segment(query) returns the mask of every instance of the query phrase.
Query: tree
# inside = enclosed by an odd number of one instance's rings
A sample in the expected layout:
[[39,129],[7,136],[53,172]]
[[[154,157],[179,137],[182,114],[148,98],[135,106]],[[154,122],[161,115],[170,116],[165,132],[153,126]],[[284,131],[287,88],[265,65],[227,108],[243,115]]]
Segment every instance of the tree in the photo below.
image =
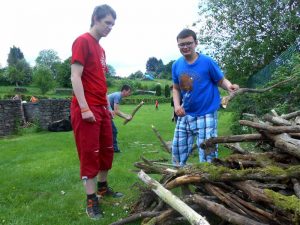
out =
[[22,60],[16,60],[18,61],[14,64],[16,65],[10,65],[8,66],[6,71],[6,75],[10,83],[12,83],[16,85],[17,86],[21,84],[28,84],[31,82],[32,78],[32,70],[29,64],[30,63],[27,63],[25,59],[20,59]]
[[167,83],[165,86],[165,97],[168,98],[170,97],[170,87]]
[[108,67],[108,71],[106,75],[109,77],[114,76],[116,75],[116,71],[114,67],[108,64],[107,67]]
[[128,78],[131,79],[142,79],[144,75],[142,71],[141,73],[140,69],[139,71],[137,71],[134,73],[130,74]]
[[169,63],[164,66],[164,69],[161,75],[161,78],[171,80],[172,78],[172,66],[175,61],[176,60],[171,60]]
[[214,0],[200,0],[199,7],[199,15],[206,19],[204,24],[202,18],[195,25],[200,27],[199,32],[199,40],[202,45],[209,46],[209,53],[213,55],[222,65],[226,73],[230,79],[241,84],[245,84],[249,77],[269,63],[278,55],[292,44],[300,32],[300,19],[299,12],[300,2],[297,0],[283,1],[285,0],[253,0],[245,1],[239,0],[235,1],[227,0],[222,1]]
[[19,60],[25,59],[24,58],[24,56],[21,50],[20,49],[20,48],[13,46],[14,47],[10,48],[10,53],[9,51],[7,62],[9,67],[10,66],[15,66]]
[[58,56],[57,52],[51,49],[46,49],[41,51],[40,51],[38,56],[35,61],[36,62],[36,66],[39,67],[41,66],[49,68],[55,80],[57,75],[56,66],[60,63],[60,59]]
[[159,60],[155,57],[150,57],[147,62],[146,65],[146,69],[147,73],[154,75],[155,77],[159,76],[159,74],[163,71],[164,67],[164,65],[161,59]]
[[67,59],[62,63],[60,63],[56,64],[56,67],[57,75],[56,79],[59,85],[59,86],[67,88],[72,88],[70,79],[71,73],[71,68],[70,64],[71,60],[71,57],[70,57]]
[[33,75],[34,84],[39,88],[42,94],[44,94],[46,93],[53,88],[54,88],[55,84],[55,82],[52,75],[52,71],[47,67],[43,66],[39,66],[37,67],[36,67],[34,72]]
[[156,96],[161,96],[161,89],[162,89],[160,84],[158,82],[155,87]]

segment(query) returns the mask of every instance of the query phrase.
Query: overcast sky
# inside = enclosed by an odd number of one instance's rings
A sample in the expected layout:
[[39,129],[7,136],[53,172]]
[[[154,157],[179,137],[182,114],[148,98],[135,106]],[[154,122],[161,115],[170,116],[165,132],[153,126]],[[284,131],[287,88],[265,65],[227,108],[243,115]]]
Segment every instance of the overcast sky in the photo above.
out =
[[106,3],[113,7],[117,13],[117,18],[116,23],[111,32],[107,37],[100,40],[100,44],[104,47],[107,57],[107,63],[113,66],[119,76],[126,76],[139,70],[145,72],[146,63],[149,57],[155,57],[162,60],[165,65],[171,60],[177,59],[180,55],[177,48],[176,39],[177,34],[184,28],[189,27],[198,19],[198,0],[108,0],[104,1],[86,0],[25,0],[9,0],[1,4],[0,11],[0,27],[1,31],[0,44],[0,63],[2,67],[7,65],[7,57],[10,49],[13,45],[20,48],[28,62],[33,65],[36,58],[41,50],[46,49],[54,49],[62,61],[71,56],[71,46],[75,38],[81,34],[89,30],[91,15],[94,8],[97,5]]

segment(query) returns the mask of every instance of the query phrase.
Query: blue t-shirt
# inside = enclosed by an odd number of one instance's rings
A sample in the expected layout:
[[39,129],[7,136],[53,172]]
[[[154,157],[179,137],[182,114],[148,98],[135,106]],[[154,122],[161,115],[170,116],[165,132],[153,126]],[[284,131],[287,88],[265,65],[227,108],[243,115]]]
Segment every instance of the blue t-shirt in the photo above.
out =
[[111,107],[114,111],[114,104],[118,104],[120,103],[122,99],[121,92],[115,92],[113,93],[108,95],[108,99]]
[[220,105],[220,94],[218,88],[218,83],[224,76],[222,72],[216,62],[211,58],[203,54],[198,54],[197,60],[192,64],[188,64],[183,56],[174,62],[172,66],[172,77],[174,84],[179,85],[181,91],[181,95],[183,102],[183,106],[187,115],[196,116],[202,116],[207,114],[212,113],[219,109]]

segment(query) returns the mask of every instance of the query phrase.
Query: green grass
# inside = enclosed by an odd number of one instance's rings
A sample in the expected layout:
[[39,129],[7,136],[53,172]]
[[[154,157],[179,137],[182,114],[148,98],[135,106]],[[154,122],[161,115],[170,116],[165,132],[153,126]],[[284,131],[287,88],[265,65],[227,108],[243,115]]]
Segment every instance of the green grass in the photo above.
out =
[[[125,197],[121,199],[106,198],[102,203],[102,207],[105,212],[105,218],[97,222],[90,221],[85,214],[85,198],[84,189],[79,178],[79,165],[72,132],[63,132],[59,133],[45,132],[35,133],[31,132],[19,132],[23,135],[0,139],[0,169],[1,173],[0,184],[0,224],[25,225],[53,224],[57,225],[80,224],[101,224],[106,225],[128,215],[129,208],[135,201],[138,196],[138,192],[133,185],[139,181],[135,172],[134,162],[139,161],[142,155],[149,159],[167,158],[170,162],[171,156],[162,150],[159,142],[151,128],[152,123],[166,140],[172,140],[175,124],[171,122],[172,109],[169,104],[160,104],[159,110],[155,110],[154,105],[144,105],[136,115],[134,120],[123,126],[123,121],[119,118],[114,119],[119,130],[119,145],[122,153],[115,155],[113,166],[109,176],[109,183],[114,189],[125,193]],[[222,112],[220,116],[220,134],[229,134],[230,115]],[[126,112],[131,112],[135,106],[127,105],[122,105],[121,109]],[[189,162],[198,162],[198,153],[189,158]],[[221,155],[229,154],[221,149]],[[141,224],[137,222],[131,224]]]

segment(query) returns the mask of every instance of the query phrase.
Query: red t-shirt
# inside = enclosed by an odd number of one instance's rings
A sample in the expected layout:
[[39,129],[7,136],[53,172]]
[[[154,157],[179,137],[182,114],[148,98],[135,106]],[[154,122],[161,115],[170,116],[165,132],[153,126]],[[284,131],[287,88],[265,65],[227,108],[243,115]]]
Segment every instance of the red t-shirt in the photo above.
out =
[[[88,105],[103,105],[107,106],[107,98],[106,96],[107,92],[106,79],[105,75],[108,70],[106,63],[105,51],[100,45],[98,41],[89,33],[85,33],[77,38],[74,42],[72,46],[72,57],[71,64],[74,64],[76,62],[80,63],[83,67],[82,78],[81,76],[85,97]],[[73,101],[77,102],[75,95]]]

